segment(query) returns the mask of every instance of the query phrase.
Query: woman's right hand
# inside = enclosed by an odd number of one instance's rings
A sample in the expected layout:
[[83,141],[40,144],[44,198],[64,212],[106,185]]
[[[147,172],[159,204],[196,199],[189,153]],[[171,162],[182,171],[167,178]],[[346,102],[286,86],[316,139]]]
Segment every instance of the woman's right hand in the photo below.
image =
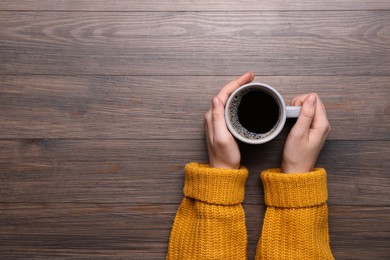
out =
[[325,107],[317,94],[307,94],[299,96],[292,100],[291,105],[296,106],[302,106],[301,111],[296,123],[290,132],[286,141],[283,154],[283,158],[281,168],[284,173],[302,173],[312,171],[318,156],[322,148],[331,129],[327,117]]

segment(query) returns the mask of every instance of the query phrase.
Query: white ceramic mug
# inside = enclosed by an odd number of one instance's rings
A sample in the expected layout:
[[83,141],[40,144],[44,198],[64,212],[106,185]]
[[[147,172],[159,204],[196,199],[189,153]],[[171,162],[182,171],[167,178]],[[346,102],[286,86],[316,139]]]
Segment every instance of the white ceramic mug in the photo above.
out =
[[[225,106],[225,118],[228,129],[234,137],[243,142],[251,144],[260,144],[265,143],[275,138],[282,130],[285,124],[287,118],[298,118],[301,106],[286,106],[283,98],[279,92],[274,88],[268,85],[261,83],[249,83],[238,88],[229,97]],[[263,124],[269,127],[266,129],[261,129]],[[247,118],[250,114],[250,119]]]

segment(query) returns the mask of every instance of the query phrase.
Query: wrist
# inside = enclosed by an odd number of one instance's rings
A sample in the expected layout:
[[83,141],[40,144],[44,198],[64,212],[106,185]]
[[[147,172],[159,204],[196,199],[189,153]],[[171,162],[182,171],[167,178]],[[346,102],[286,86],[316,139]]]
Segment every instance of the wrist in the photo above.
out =
[[281,169],[282,173],[304,173],[313,171],[314,165],[310,165],[294,163],[290,163],[282,162]]
[[224,156],[224,157],[213,154],[209,156],[209,166],[212,168],[230,169],[235,170],[240,169],[241,163],[240,164],[241,159],[240,156]]
[[235,170],[240,169],[240,163],[236,164],[228,164],[221,162],[210,162],[210,164],[209,164],[211,168],[229,169]]

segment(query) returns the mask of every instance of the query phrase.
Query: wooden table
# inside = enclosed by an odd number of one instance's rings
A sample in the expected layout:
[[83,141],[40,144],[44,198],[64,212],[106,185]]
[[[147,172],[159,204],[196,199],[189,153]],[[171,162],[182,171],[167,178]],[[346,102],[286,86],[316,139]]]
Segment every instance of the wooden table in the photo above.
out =
[[[173,217],[182,198],[183,168],[188,161],[208,162],[203,130],[203,116],[213,95],[228,81],[249,69],[257,74],[256,81],[267,83],[280,90],[287,102],[301,93],[317,92],[325,103],[333,130],[317,164],[328,169],[330,229],[331,246],[336,259],[390,259],[390,2],[386,0],[367,1],[359,0],[279,0],[269,1],[197,0],[163,1],[119,0],[115,1],[93,0],[36,0],[24,1],[2,0],[0,4],[0,259],[164,259]],[[257,174],[266,167],[279,167],[284,141],[289,129],[294,122],[290,123],[276,141],[260,146],[241,145],[243,164],[252,171],[247,183],[245,205],[249,240],[248,258],[253,259],[265,211],[262,185]]]

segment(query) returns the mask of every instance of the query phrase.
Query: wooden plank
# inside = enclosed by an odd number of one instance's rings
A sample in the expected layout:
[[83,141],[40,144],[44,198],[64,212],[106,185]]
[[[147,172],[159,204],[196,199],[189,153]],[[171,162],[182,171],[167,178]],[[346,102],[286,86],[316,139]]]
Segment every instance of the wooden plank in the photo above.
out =
[[[174,204],[143,204],[134,206],[125,204],[80,204],[64,203],[42,204],[10,204],[0,203],[0,256],[6,256],[11,258],[36,256],[43,257],[86,258],[90,257],[102,259],[108,257],[115,259],[121,259],[126,256],[135,259],[142,256],[146,259],[153,257],[162,259],[166,252],[171,225],[178,205]],[[329,217],[331,246],[336,259],[357,259],[377,258],[389,256],[388,243],[390,235],[389,207],[369,207],[329,206]],[[264,207],[256,205],[244,205],[246,213],[249,243],[248,250],[248,259],[253,259],[262,224],[264,213]]]
[[[43,12],[12,12],[0,11],[1,22],[5,25],[1,35],[8,42],[22,42],[44,46],[51,43],[64,46],[83,43],[87,45],[100,45],[110,38],[112,44],[130,44],[129,40],[137,40],[136,38],[148,36],[163,39],[182,36],[201,37],[232,37],[237,38],[278,37],[282,36],[289,37],[310,35],[315,36],[321,36],[326,39],[325,35],[340,36],[356,36],[359,41],[364,36],[374,37],[385,41],[388,35],[386,32],[390,10],[373,11],[372,10],[359,11],[339,12],[334,11],[312,12],[305,11],[289,12],[272,11],[268,12],[240,12],[236,11],[226,12],[129,12],[46,12],[42,16]],[[30,33],[30,39],[26,36]]]
[[96,75],[101,74],[116,75],[232,75],[251,69],[262,75],[390,75],[390,59],[389,38],[386,30],[390,22],[390,11],[328,12],[302,12],[268,12],[264,13],[246,12],[197,13],[177,12],[166,13],[156,12],[122,13],[90,12],[83,13],[61,12],[48,12],[44,15],[40,12],[0,12],[0,21],[3,26],[0,47],[1,60],[0,67],[1,74],[27,74]]
[[[166,77],[148,76],[143,77],[107,76],[0,76],[0,138],[100,138],[165,139],[204,139],[203,118],[212,97],[221,87],[236,76],[215,77],[201,76]],[[329,119],[333,129],[329,139],[334,140],[389,140],[390,114],[389,87],[390,77],[308,76],[285,76],[281,77],[259,76],[254,80],[266,83],[276,87],[283,95],[287,104],[294,97],[304,93],[317,92],[325,103]],[[277,138],[284,139],[286,133]]]
[[[322,151],[317,161],[316,166],[326,168],[328,175],[328,203],[331,205],[359,205],[364,206],[385,205],[389,205],[390,189],[390,179],[386,171],[390,164],[389,156],[390,154],[390,147],[388,142],[354,141],[328,141]],[[283,141],[274,142],[266,144],[260,147],[245,145],[241,148],[242,158],[242,164],[248,167],[251,173],[248,178],[246,186],[246,199],[247,203],[259,203],[263,204],[263,190],[257,173],[265,169],[275,167],[279,167],[284,143]]]
[[319,0],[315,1],[305,0],[275,0],[271,1],[263,0],[246,0],[242,1],[226,0],[196,0],[166,1],[150,0],[146,1],[138,0],[117,0],[114,2],[109,2],[102,0],[56,0],[54,3],[50,0],[24,0],[20,1],[6,0],[0,1],[0,10],[32,11],[37,10],[45,11],[49,10],[68,11],[167,11],[255,11],[278,10],[284,11],[299,10],[375,10],[390,9],[390,5],[388,1],[384,0],[362,1],[364,0],[346,0],[342,1],[334,0]]
[[[45,203],[68,202],[109,203],[181,203],[183,183],[183,166],[190,161],[207,162],[206,148],[203,140],[168,140],[152,141],[128,140],[36,140],[32,142],[14,140],[0,142],[0,196],[2,202],[13,203]],[[328,174],[329,205],[366,205],[389,206],[390,180],[386,170],[390,167],[388,157],[390,150],[389,142],[377,141],[328,141],[316,165],[327,168]],[[251,173],[246,184],[246,204],[264,204],[263,192],[258,173],[264,169],[279,166],[284,141],[276,141],[260,146],[242,146],[242,164],[248,167]]]

